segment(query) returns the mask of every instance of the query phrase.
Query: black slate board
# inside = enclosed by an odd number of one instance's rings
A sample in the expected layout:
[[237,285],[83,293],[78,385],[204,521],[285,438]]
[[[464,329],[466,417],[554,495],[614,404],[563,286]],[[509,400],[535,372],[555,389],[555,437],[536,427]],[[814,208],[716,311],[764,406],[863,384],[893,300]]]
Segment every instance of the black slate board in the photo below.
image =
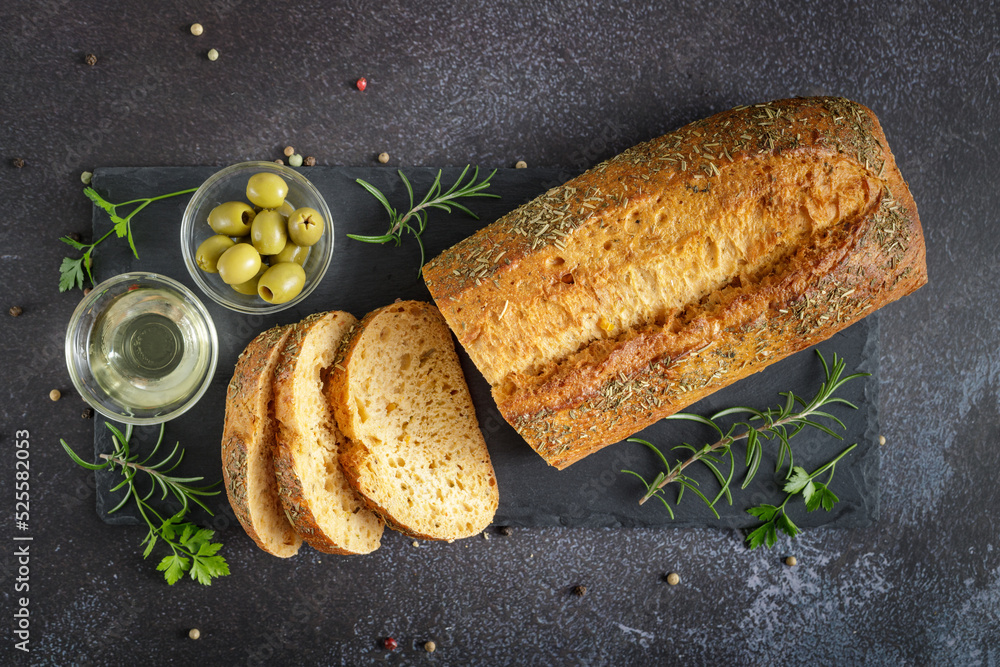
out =
[[[225,391],[239,352],[259,332],[278,323],[292,323],[313,312],[332,309],[347,310],[358,317],[397,298],[431,300],[418,272],[419,250],[411,237],[401,247],[368,245],[345,238],[347,233],[383,234],[388,223],[384,209],[353,180],[360,177],[382,190],[397,207],[405,206],[406,192],[393,168],[315,167],[302,170],[325,196],[334,216],[335,247],[332,265],[320,287],[298,306],[271,316],[247,316],[228,310],[203,297],[219,331],[220,351],[218,368],[210,389],[192,410],[167,425],[167,445],[179,440],[187,455],[177,474],[204,475],[209,482],[221,479],[220,444],[223,424]],[[734,492],[734,505],[718,504],[719,520],[694,496],[685,497],[673,521],[656,500],[640,508],[636,501],[642,490],[640,481],[619,471],[626,467],[652,478],[658,470],[654,454],[637,443],[614,444],[560,472],[546,465],[499,415],[484,379],[465,354],[458,349],[498,477],[501,501],[494,523],[521,526],[653,527],[662,526],[707,526],[744,528],[758,523],[743,510],[761,502],[780,503],[784,496],[774,471],[776,446],[769,447],[759,473],[747,489]],[[792,441],[796,464],[812,470],[856,441],[859,446],[838,465],[832,488],[842,501],[833,510],[808,513],[797,503],[789,514],[801,526],[863,527],[878,517],[878,322],[874,314],[816,347],[830,360],[835,352],[847,359],[848,371],[865,370],[873,376],[848,383],[839,393],[862,409],[833,408],[848,428],[843,443],[818,432],[803,432]],[[99,281],[127,271],[151,271],[175,278],[201,296],[182,263],[178,227],[189,196],[154,203],[137,216],[132,227],[140,259],[135,259],[124,242],[106,242],[96,252],[95,278]],[[573,175],[556,169],[506,169],[497,171],[490,190],[503,198],[472,200],[471,206],[482,218],[477,222],[461,214],[432,213],[424,239],[429,258],[483,226]],[[823,375],[817,355],[809,349],[698,402],[686,411],[706,415],[735,404],[761,409],[779,404],[778,392],[790,390],[811,398]],[[196,187],[218,169],[211,167],[101,168],[94,173],[93,187],[110,201],[116,202]],[[688,422],[662,421],[637,434],[666,450],[680,442],[703,443],[713,436],[709,428]],[[127,507],[109,515],[122,493],[109,491],[118,476],[98,471],[97,513],[108,523],[139,523],[138,515]],[[417,192],[426,191],[438,170],[427,168],[405,168]],[[110,434],[99,417],[95,422],[95,455],[111,451]],[[159,429],[141,426],[132,437],[139,451],[148,451]],[[717,488],[709,472],[700,465],[688,469],[713,496]],[[93,221],[95,238],[112,228],[108,216],[95,206]],[[224,494],[208,501],[214,512],[230,513]],[[442,182],[452,184],[461,170],[445,168]]]

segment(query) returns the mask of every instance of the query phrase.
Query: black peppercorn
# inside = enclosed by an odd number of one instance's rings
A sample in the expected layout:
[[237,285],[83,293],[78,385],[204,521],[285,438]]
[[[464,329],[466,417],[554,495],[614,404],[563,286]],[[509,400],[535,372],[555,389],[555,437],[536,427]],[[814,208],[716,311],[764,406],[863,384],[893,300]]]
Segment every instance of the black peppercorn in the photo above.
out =
[[583,596],[586,594],[587,590],[586,586],[581,585],[577,585],[572,588],[571,593],[576,596]]
[[13,317],[19,317],[23,313],[23,309],[19,306],[12,306],[9,310],[9,315]]
[[25,162],[22,158],[15,158],[11,161],[14,167],[19,169],[24,167],[26,163]]
[[502,526],[498,528],[498,534],[505,536],[511,536],[513,533],[513,529],[509,526]]
[[89,66],[93,66],[97,64],[97,56],[94,54],[87,54],[85,58],[85,63]]
[[82,412],[81,417],[84,419],[89,419],[93,418],[94,414],[94,410],[93,409],[88,407]]
[[304,160],[303,164],[310,167],[315,166],[316,162],[316,158],[312,156],[307,156]]

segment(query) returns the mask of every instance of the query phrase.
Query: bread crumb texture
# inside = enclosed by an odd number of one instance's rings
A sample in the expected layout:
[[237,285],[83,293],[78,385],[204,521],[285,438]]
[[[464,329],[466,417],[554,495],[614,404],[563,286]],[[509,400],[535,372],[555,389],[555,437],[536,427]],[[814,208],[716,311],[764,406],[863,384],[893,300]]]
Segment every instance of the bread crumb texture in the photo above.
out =
[[533,200],[433,259],[424,269],[425,280],[444,317],[491,386],[501,413],[549,463],[561,468],[692,403],[703,396],[825,338],[927,282],[923,238],[915,206],[872,111],[841,98],[810,98],[741,107],[691,124],[671,134],[640,144]]
[[338,462],[338,457],[345,441],[335,423],[326,396],[325,381],[342,340],[357,322],[349,313],[334,311],[311,316],[294,326],[275,374],[275,413],[278,420],[278,446],[275,464],[282,502],[295,529],[316,549],[330,553],[359,554],[369,553],[379,547],[384,524],[379,517],[367,509],[363,500],[348,483]]
[[348,342],[331,379],[331,404],[335,406],[337,421],[350,441],[340,458],[352,484],[393,527],[421,539],[452,540],[477,534],[491,522],[499,501],[496,479],[447,325],[433,304],[411,301],[396,303],[367,315]]

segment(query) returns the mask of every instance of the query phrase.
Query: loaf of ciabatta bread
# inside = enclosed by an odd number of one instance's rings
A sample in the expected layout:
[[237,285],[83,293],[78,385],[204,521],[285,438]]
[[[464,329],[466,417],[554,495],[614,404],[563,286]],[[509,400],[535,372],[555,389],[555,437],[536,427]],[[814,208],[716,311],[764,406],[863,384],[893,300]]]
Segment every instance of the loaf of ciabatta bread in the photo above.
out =
[[232,508],[247,534],[266,552],[284,558],[296,555],[303,541],[289,522],[279,498],[273,462],[276,432],[272,403],[272,377],[290,331],[290,327],[275,327],[260,334],[248,345],[239,358],[231,381],[228,387],[222,447],[223,479]]
[[634,147],[533,200],[441,254],[424,267],[425,282],[446,320],[488,382],[501,413],[545,460],[559,469],[791,354],[814,344],[927,282],[924,242],[915,204],[874,114],[862,105],[839,97],[784,100],[732,109]]
[[480,533],[491,522],[499,502],[496,478],[447,324],[432,303],[401,301],[369,313],[346,339],[329,380],[329,397],[339,426],[349,439],[339,458],[349,482],[393,528],[420,539],[452,540]]
[[358,321],[348,312],[334,311],[311,315],[292,327],[274,374],[274,412],[278,423],[275,468],[280,498],[294,528],[314,549],[335,554],[365,554],[379,548],[384,524],[379,517],[367,509],[363,500],[348,483],[338,461],[344,438],[334,421],[326,396],[326,379],[342,340]]

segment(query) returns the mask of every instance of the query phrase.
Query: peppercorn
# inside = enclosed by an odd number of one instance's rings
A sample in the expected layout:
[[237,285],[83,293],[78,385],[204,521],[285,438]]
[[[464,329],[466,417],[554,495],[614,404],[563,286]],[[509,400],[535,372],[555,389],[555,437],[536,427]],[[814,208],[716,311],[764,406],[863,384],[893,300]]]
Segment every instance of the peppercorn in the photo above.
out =
[[310,167],[315,166],[316,162],[316,158],[312,156],[307,156],[304,160],[304,165]]
[[93,173],[89,171],[83,171],[80,176],[81,182],[86,185],[90,185],[93,177]]
[[303,157],[299,154],[294,154],[289,157],[289,165],[293,167],[298,167],[302,166],[303,162]]
[[213,48],[207,52],[207,56],[208,60],[213,61],[218,60],[219,56],[219,51]]
[[199,639],[201,635],[200,630],[196,628],[189,629],[188,637],[193,640]]
[[204,31],[203,26],[199,23],[195,23],[191,25],[190,30],[191,34],[198,36],[202,35]]
[[292,156],[295,152],[295,148],[289,145],[284,148],[283,153],[286,157],[288,157]]
[[94,414],[94,410],[93,409],[88,407],[81,413],[81,417],[84,419],[89,419],[93,418]]
[[396,649],[398,646],[397,640],[392,637],[386,637],[383,641],[384,648],[391,651]]
[[678,584],[680,580],[679,574],[672,572],[666,575],[665,580],[669,585],[673,586]]
[[879,445],[881,446],[886,444],[886,438],[882,435],[881,434],[878,438]]
[[432,653],[436,650],[436,645],[434,641],[428,641],[424,643],[424,648],[427,652]]
[[61,397],[61,393],[58,389],[54,389],[49,392],[49,397],[53,402],[58,401]]
[[498,528],[499,534],[510,537],[513,533],[513,529],[509,526],[502,526]]
[[389,161],[390,156],[387,152],[383,152],[379,154],[377,159],[380,163],[385,164]]
[[516,170],[517,169],[523,169],[527,167],[527,163],[523,160],[519,160],[515,165]]
[[19,306],[14,305],[9,310],[9,315],[12,317],[19,317],[23,313],[23,309]]
[[19,169],[24,167],[26,163],[25,162],[22,158],[15,158],[11,161],[14,167]]
[[577,585],[572,588],[571,593],[576,596],[581,597],[585,595],[587,591],[586,586],[582,585]]
[[785,560],[785,564],[790,567],[793,567],[797,565],[797,558],[794,556],[788,556]]
[[92,290],[92,288],[88,287],[86,288],[84,288],[83,292],[84,296],[86,296],[90,294]]
[[97,64],[98,60],[96,54],[87,54],[85,58],[85,63],[89,66],[93,66]]
[[280,158],[274,160],[275,163],[280,165],[284,165],[284,160]]
[[359,91],[364,91],[367,86],[367,79],[364,77],[360,77],[356,82],[356,86]]

